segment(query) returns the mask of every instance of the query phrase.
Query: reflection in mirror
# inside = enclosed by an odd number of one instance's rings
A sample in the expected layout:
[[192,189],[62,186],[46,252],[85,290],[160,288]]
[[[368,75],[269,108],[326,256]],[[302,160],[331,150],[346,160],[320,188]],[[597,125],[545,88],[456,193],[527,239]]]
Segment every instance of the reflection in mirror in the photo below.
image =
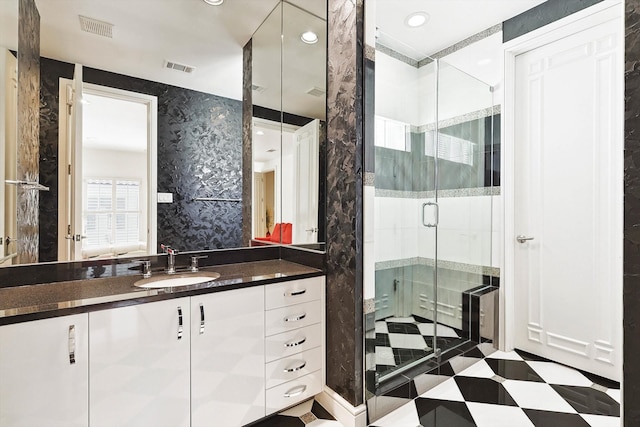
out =
[[[288,2],[284,1],[253,36],[253,89],[254,117],[253,141],[254,185],[253,242],[269,242],[306,246],[324,242],[324,179],[324,164],[326,97],[326,2]],[[277,52],[276,46],[281,46],[282,68],[280,73],[269,58]],[[269,208],[273,203],[275,207],[272,222]],[[269,191],[272,180],[275,184],[275,191]],[[282,95],[279,99],[272,95],[278,92]]]
[[[41,18],[40,59],[41,77],[40,100],[40,182],[52,190],[39,196],[39,262],[157,254],[161,242],[181,251],[242,247],[242,204],[253,196],[242,193],[242,48],[274,8],[282,6],[278,0],[235,0],[216,7],[199,0],[115,2],[62,0],[54,2],[34,0]],[[98,112],[99,121],[89,115],[99,107],[96,101],[82,95],[89,87],[119,93],[112,98],[133,102],[129,97],[147,98],[146,130],[148,139],[146,153],[133,142],[134,130],[126,131],[106,118],[126,110],[117,107],[110,112]],[[3,54],[17,50],[18,0],[4,2],[0,14],[0,46]],[[273,77],[282,80],[280,26],[273,46],[264,46],[267,64],[275,67]],[[15,264],[17,260],[6,259],[6,236],[13,238],[3,219],[1,265]],[[278,84],[276,102],[260,104],[280,114],[282,101]],[[296,0],[301,6],[318,9],[318,1]],[[271,222],[281,221],[279,208],[274,204]],[[319,118],[292,107],[291,112],[311,118]],[[4,204],[1,214],[13,210],[0,194]],[[321,81],[325,79],[324,51],[322,52]],[[126,171],[125,164],[134,162],[140,167]],[[310,81],[303,85],[307,89],[322,86]],[[107,168],[112,158],[119,159],[117,167]],[[94,122],[96,131],[85,129],[86,122]],[[81,148],[87,144],[90,148],[75,153],[71,147]],[[3,164],[5,180],[9,169]],[[90,116],[78,117],[80,110]],[[155,131],[156,144],[150,139]]]
[[[0,94],[0,150],[2,154],[0,162],[0,175],[3,185],[5,180],[13,181],[17,180],[16,170],[17,162],[17,104],[18,74],[16,53],[18,33],[17,23],[8,16],[18,16],[18,1],[2,4],[8,13],[0,15],[0,40],[10,41],[7,45],[0,46],[0,83],[2,87]],[[17,226],[16,187],[0,185],[0,201],[6,209],[0,209],[0,266],[10,264],[17,258],[17,248],[15,240],[17,235]],[[7,48],[12,47],[13,52]]]

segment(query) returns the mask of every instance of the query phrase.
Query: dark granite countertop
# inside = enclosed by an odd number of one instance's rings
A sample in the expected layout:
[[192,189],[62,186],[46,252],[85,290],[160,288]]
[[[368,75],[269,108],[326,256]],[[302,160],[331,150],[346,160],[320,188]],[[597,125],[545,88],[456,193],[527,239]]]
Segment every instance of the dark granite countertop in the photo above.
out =
[[221,276],[213,281],[201,284],[170,288],[147,289],[134,286],[134,282],[142,279],[140,274],[123,276],[12,287],[0,289],[0,324],[12,323],[62,315],[111,308],[124,305],[129,305],[252,286],[323,275],[321,270],[282,260],[262,261],[230,264],[201,268],[201,272],[217,272]]

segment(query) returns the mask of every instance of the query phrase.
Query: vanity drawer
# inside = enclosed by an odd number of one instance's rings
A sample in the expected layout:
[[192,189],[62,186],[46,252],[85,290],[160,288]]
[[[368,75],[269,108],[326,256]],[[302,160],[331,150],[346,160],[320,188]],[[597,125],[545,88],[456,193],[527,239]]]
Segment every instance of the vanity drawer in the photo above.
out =
[[324,278],[320,277],[314,278],[290,281],[271,285],[265,287],[265,306],[267,310],[273,309],[320,299],[323,288],[322,285]]
[[309,326],[283,333],[270,336],[266,338],[266,361],[269,362],[280,358],[289,356],[322,345],[322,331],[321,324],[317,323]]
[[322,367],[322,347],[316,347],[316,348],[285,358],[271,362],[266,365],[266,388],[268,389],[311,373],[321,369]]
[[321,321],[321,300],[309,302],[266,311],[266,316],[265,335],[268,336],[307,326]]
[[318,394],[322,391],[322,371],[320,370],[315,372],[266,390],[266,416],[301,402],[309,398]]

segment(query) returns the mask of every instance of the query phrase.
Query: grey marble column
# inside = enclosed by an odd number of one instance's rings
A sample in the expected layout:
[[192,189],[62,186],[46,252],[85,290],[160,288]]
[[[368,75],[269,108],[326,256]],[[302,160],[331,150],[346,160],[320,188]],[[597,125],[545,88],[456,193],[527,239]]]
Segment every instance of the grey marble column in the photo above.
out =
[[640,426],[640,407],[638,403],[640,398],[640,335],[640,0],[626,0],[625,29],[625,111],[624,216],[624,261],[623,320],[624,336],[623,367],[624,407],[623,420],[626,427]]
[[356,407],[363,403],[363,213],[363,99],[362,92],[363,70],[363,35],[364,31],[363,0],[328,0],[328,58],[327,123],[327,237],[327,385]]
[[[17,180],[39,182],[39,122],[40,88],[40,16],[34,0],[20,0],[19,5],[18,82],[18,119],[17,140],[18,145],[17,156]],[[38,262],[39,231],[39,194],[37,190],[17,187],[17,242],[18,262],[22,264]]]
[[243,137],[242,152],[242,192],[243,196],[242,205],[242,246],[249,246],[252,235],[252,198],[251,200],[253,175],[252,172],[252,124],[253,113],[252,94],[252,40],[249,40],[243,49],[243,83],[242,116]]

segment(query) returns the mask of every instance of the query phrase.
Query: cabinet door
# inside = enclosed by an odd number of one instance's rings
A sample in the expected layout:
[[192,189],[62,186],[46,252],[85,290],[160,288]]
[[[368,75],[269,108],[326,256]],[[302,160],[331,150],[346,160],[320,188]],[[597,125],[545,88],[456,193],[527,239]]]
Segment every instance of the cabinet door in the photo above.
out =
[[9,325],[0,327],[0,426],[23,427],[43,426],[56,427],[79,427],[88,425],[88,331],[87,314],[75,315]]
[[192,346],[191,359],[192,401],[192,427],[210,426],[223,427],[235,427],[246,424],[265,416],[265,358],[264,335],[264,286],[259,286],[192,297]]
[[89,355],[91,359],[90,372],[90,427],[127,427],[188,427],[190,418],[189,390],[190,316],[189,297],[137,305],[89,313],[90,335]]

